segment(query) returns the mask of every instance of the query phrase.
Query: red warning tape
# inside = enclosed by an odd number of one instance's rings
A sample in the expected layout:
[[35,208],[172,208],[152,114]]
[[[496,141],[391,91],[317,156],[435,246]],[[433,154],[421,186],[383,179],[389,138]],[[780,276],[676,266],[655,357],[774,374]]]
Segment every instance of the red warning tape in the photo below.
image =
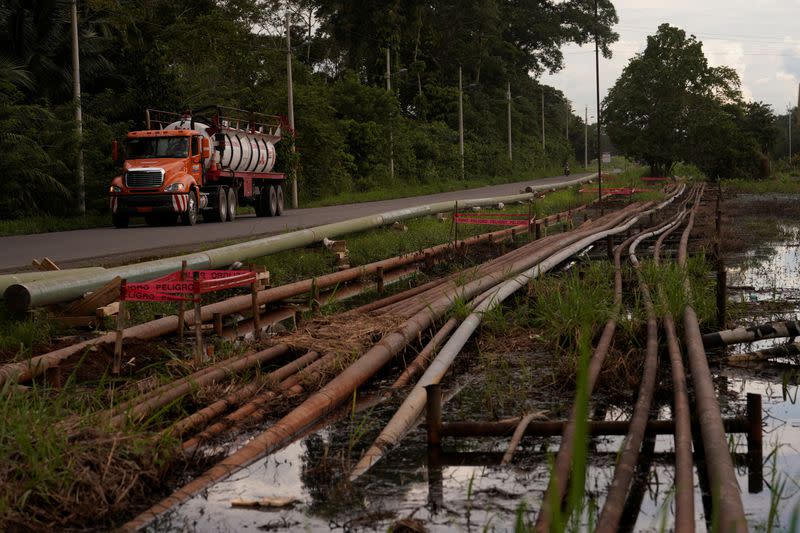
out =
[[[206,270],[196,271],[187,270],[174,272],[158,279],[145,282],[133,283],[122,282],[120,290],[120,300],[131,301],[190,301],[201,294],[232,288],[250,285],[257,279],[257,272],[245,270],[233,270],[229,271],[215,270]],[[198,274],[198,281],[193,280],[195,272]],[[180,281],[182,274],[184,281]]]
[[466,213],[456,213],[454,216],[454,222],[458,224],[472,224],[495,225],[518,226],[523,225],[528,223],[528,215],[524,214],[498,214],[486,213],[479,216]]
[[[652,189],[648,189],[627,187],[602,187],[602,194],[617,195],[631,195],[637,193],[648,192],[652,192]],[[582,188],[578,191],[581,193],[597,193],[599,189],[592,189]]]

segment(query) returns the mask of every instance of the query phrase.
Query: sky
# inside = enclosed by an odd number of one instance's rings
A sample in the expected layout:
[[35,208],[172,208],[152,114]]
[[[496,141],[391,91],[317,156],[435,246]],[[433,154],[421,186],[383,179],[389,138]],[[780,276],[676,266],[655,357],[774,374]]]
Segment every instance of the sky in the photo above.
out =
[[[797,106],[800,77],[800,0],[613,0],[620,21],[614,28],[620,38],[612,47],[612,59],[600,58],[600,99],[604,97],[634,55],[644,51],[647,36],[655,34],[659,25],[666,22],[696,36],[703,44],[703,50],[711,66],[725,65],[735,69],[741,80],[741,89],[746,100],[769,103],[776,114],[785,114],[788,107]],[[540,81],[561,90],[571,102],[574,114],[584,116],[584,106],[588,106],[589,123],[593,122],[596,106],[594,44],[582,46],[570,45],[563,48],[565,69],[553,75],[543,75]]]

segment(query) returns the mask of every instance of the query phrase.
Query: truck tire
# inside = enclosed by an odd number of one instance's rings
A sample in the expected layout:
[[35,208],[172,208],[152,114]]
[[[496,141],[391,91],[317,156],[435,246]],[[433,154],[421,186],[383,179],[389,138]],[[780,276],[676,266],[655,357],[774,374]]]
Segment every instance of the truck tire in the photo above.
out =
[[205,209],[203,213],[204,219],[211,222],[224,222],[227,218],[228,207],[227,206],[227,188],[223,187],[219,187],[215,192],[209,195],[209,198],[211,205],[209,209]]
[[272,217],[277,215],[278,203],[278,197],[275,186],[269,185],[269,195],[267,205],[267,216]]
[[232,187],[227,190],[227,200],[226,204],[227,208],[227,220],[232,222],[236,219],[237,198],[235,190]]
[[198,216],[198,206],[197,201],[196,194],[193,189],[188,196],[188,203],[186,211],[180,215],[181,223],[187,226],[192,226],[196,224]]
[[284,194],[283,187],[278,184],[275,188],[277,196],[276,216],[280,216],[284,210]]
[[129,225],[129,216],[126,214],[118,214],[114,213],[116,214],[112,214],[112,221],[113,225],[117,228],[127,228]]
[[255,212],[257,217],[262,217],[266,216],[266,212],[267,196],[262,192],[254,197],[254,206]]

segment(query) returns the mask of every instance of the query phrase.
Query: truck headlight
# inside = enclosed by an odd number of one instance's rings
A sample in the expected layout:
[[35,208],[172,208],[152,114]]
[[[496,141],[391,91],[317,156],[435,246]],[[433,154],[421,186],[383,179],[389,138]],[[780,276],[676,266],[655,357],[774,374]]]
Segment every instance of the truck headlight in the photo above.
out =
[[109,189],[109,193],[118,193],[122,192],[122,188],[118,186],[114,185],[111,185]]
[[163,190],[166,192],[178,192],[184,190],[184,184],[182,183],[174,183],[169,185]]

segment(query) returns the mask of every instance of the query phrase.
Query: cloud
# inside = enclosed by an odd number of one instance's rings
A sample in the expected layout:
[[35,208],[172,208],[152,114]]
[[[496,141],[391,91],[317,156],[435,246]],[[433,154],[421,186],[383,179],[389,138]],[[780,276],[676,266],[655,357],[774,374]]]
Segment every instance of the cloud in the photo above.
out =
[[788,45],[783,48],[781,55],[781,61],[783,70],[794,78],[795,80],[800,78],[800,41],[788,39],[786,39]]
[[735,69],[742,79],[747,69],[748,64],[745,58],[745,49],[742,42],[719,39],[714,39],[703,42],[703,50],[711,66],[727,66]]

